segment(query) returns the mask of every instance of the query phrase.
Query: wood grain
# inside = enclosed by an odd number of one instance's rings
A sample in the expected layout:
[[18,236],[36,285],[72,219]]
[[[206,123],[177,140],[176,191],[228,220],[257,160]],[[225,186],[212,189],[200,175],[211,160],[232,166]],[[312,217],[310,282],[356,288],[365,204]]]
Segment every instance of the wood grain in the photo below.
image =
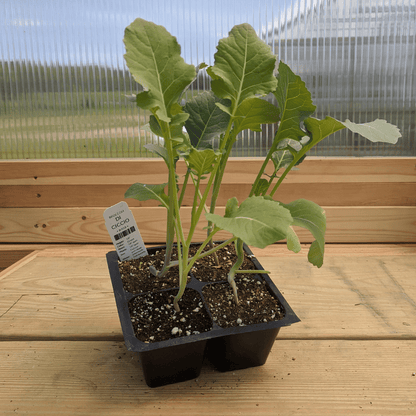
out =
[[[320,270],[308,264],[306,256],[311,238],[304,230],[299,233],[303,244],[300,254],[288,252],[284,244],[274,244],[266,249],[253,251],[302,321],[281,330],[265,366],[227,373],[218,373],[206,362],[199,379],[156,389],[146,388],[138,357],[124,346],[104,253],[113,249],[102,217],[104,208],[123,199],[124,189],[134,182],[166,183],[166,171],[161,160],[1,161],[0,169],[0,244],[0,266],[8,267],[0,273],[0,408],[2,414],[59,415],[267,415],[381,415],[414,416],[416,412],[416,369],[415,365],[416,333],[416,243],[416,222],[416,179],[415,158],[308,158],[298,171],[291,172],[278,197],[284,202],[304,196],[325,206],[328,220],[327,241],[340,244],[327,245],[324,265]],[[260,165],[260,159],[231,159],[225,175],[219,213],[228,197],[236,195],[243,200]],[[132,203],[133,211],[146,242],[163,242],[166,213],[162,208]],[[189,208],[184,207],[185,228],[189,226]],[[201,240],[205,234],[201,225],[194,239]],[[177,168],[181,178],[186,171],[182,162]]]
[[[80,208],[6,208],[0,210],[0,243],[110,243],[110,238],[106,229],[103,217],[104,208],[78,207]],[[416,242],[416,207],[353,207],[324,207],[327,217],[327,223],[326,242],[331,242],[344,243]],[[164,208],[158,207],[132,208],[132,210],[145,243],[165,242],[166,212]],[[190,221],[190,208],[185,206],[182,210],[185,233],[189,229]],[[312,238],[308,231],[301,229],[297,229],[301,242],[311,242]],[[202,241],[205,237],[205,232],[202,228],[207,224],[201,223],[195,235],[195,241]],[[229,234],[222,232],[217,234],[218,239],[226,238]],[[220,214],[225,211],[222,206],[216,211]]]
[[[416,281],[413,276],[416,265],[416,244],[405,251],[399,246],[390,246],[388,250],[383,246],[374,247],[369,255],[355,256],[357,249],[352,246],[344,246],[343,252],[330,250],[323,267],[319,270],[308,263],[306,249],[295,256],[262,256],[262,250],[253,250],[263,267],[271,272],[271,277],[302,321],[281,331],[278,338],[289,339],[375,339],[379,338],[416,339]],[[120,327],[103,249],[92,248],[88,251],[66,248],[55,248],[38,252],[0,276],[0,311],[12,307],[0,320],[0,340],[29,338],[34,339],[122,339]]]
[[226,373],[215,372],[209,363],[205,364],[198,379],[174,385],[151,389],[145,385],[141,368],[134,353],[128,352],[122,342],[0,342],[0,354],[2,381],[0,385],[0,407],[4,415],[29,414],[33,416],[56,415],[167,415],[296,415],[378,415],[413,416],[416,412],[416,377],[413,377],[415,341],[353,341],[343,340],[293,341],[277,340],[266,364],[261,367]]
[[[364,183],[345,182],[316,183],[300,183],[295,185],[283,182],[274,198],[284,203],[288,203],[301,198],[311,200],[320,205],[339,206],[416,206],[416,183],[396,183],[392,182]],[[18,207],[24,208],[29,207],[43,208],[54,207],[80,207],[111,206],[123,200],[127,202],[130,207],[155,207],[161,204],[156,200],[143,201],[123,197],[129,186],[127,185],[113,185],[103,184],[101,185],[32,185],[0,186],[3,208]],[[218,206],[225,205],[230,197],[234,196],[241,202],[247,198],[251,190],[251,184],[237,184],[223,183],[217,202]],[[193,201],[194,186],[188,184],[182,206],[191,206]],[[201,192],[205,191],[205,186],[201,186]]]
[[[39,161],[10,161],[0,162],[0,207],[43,207],[110,206],[124,199],[124,194],[130,185],[136,182],[147,183],[166,183],[167,179],[163,161],[144,159],[139,160]],[[308,158],[300,170],[291,172],[275,197],[285,203],[300,198],[310,199],[321,205],[336,206],[348,206],[352,205],[365,206],[416,206],[416,172],[414,159],[410,158],[350,159],[346,158]],[[247,197],[251,189],[251,185],[261,164],[261,159],[231,159],[225,173],[218,204],[223,206],[232,194],[242,201]],[[156,201],[141,202],[129,199],[130,206],[158,206]],[[193,186],[189,185],[187,195],[184,200],[184,206],[191,205]],[[179,180],[181,181],[185,172],[184,163],[178,163]]]
[[[57,183],[69,185],[101,184],[116,185],[129,185],[138,181],[145,183],[166,183],[166,168],[162,159],[138,159],[41,160],[15,161],[4,160],[0,162],[0,185],[56,185]],[[299,169],[290,173],[285,180],[296,183],[349,182],[416,182],[416,167],[415,158],[411,157],[396,158],[392,157],[374,158],[308,157],[302,164]],[[224,179],[224,183],[251,183],[262,163],[262,158],[232,158],[228,161]],[[177,166],[179,177],[182,178],[186,171],[183,161],[179,161]]]
[[[102,215],[104,208],[123,200],[126,189],[134,182],[151,183],[166,183],[166,170],[162,160],[136,159],[118,160],[19,161],[0,161],[0,221],[0,243],[104,243],[110,241],[104,226]],[[299,170],[291,172],[275,197],[286,203],[299,198],[310,199],[327,208],[328,218],[327,241],[355,243],[372,242],[416,242],[415,220],[416,192],[416,171],[414,158],[308,158]],[[234,195],[242,202],[249,193],[251,184],[261,164],[261,158],[237,158],[229,160],[218,202],[219,212],[223,209],[227,200]],[[128,203],[133,208],[141,231],[146,242],[164,242],[165,212],[158,207],[156,201],[140,202],[129,198]],[[190,185],[184,201],[185,229],[189,226],[189,208],[192,198]],[[178,162],[178,174],[181,179],[185,172],[185,165]],[[302,242],[310,242],[310,237],[307,232],[301,231]],[[195,239],[202,239],[203,233],[200,229]],[[219,238],[224,238],[227,234],[223,233]]]
[[[36,257],[71,257],[75,258],[80,257],[104,257],[107,252],[115,249],[112,244],[53,244],[36,244],[0,244],[0,254],[4,251],[24,251],[28,249],[32,252],[37,250]],[[372,257],[412,255],[416,257],[416,244],[412,243],[402,244],[327,244],[325,248],[325,257],[340,256],[347,258],[356,257]],[[301,244],[301,253],[294,253],[288,250],[285,243],[276,243],[264,249],[260,249],[252,246],[250,248],[257,257],[272,257],[276,258],[285,257],[289,258],[293,257],[306,256],[309,249],[310,244]],[[150,244],[146,246],[154,246],[154,244]]]
[[1,253],[0,258],[0,272],[2,271],[13,264],[17,262],[32,252],[32,250],[26,250],[28,249],[21,250],[17,250],[8,248],[10,249],[7,250],[3,249],[0,249]]

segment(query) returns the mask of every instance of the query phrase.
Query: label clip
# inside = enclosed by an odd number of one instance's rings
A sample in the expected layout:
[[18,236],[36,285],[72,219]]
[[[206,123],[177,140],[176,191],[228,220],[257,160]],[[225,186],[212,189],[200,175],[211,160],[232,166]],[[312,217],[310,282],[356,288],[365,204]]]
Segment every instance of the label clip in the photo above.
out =
[[142,257],[148,254],[147,250],[142,239],[133,215],[126,202],[122,201],[117,204],[108,208],[104,212],[104,216],[106,227],[118,254],[120,260],[123,261],[135,259]]

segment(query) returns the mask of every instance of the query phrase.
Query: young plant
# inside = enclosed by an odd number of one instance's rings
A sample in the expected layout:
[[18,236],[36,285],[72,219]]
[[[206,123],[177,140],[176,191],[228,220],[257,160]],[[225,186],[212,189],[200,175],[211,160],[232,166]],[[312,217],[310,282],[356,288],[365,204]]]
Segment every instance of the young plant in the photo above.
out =
[[[298,253],[302,247],[292,226],[300,226],[310,231],[315,239],[309,248],[308,261],[318,267],[322,267],[324,254],[326,221],[324,209],[304,198],[285,205],[274,198],[278,188],[291,169],[300,164],[310,149],[332,133],[347,128],[374,142],[396,143],[401,134],[396,127],[382,120],[364,124],[355,124],[349,121],[341,122],[330,117],[321,120],[311,117],[316,108],[304,83],[286,64],[280,62],[275,77],[276,59],[269,47],[258,38],[253,28],[247,24],[236,25],[225,39],[219,40],[214,65],[205,69],[211,78],[211,90],[196,95],[183,106],[179,105],[185,92],[196,77],[199,68],[186,64],[180,55],[181,49],[175,38],[163,27],[138,18],[125,30],[126,61],[133,78],[145,88],[134,98],[139,107],[150,112],[149,127],[153,133],[163,138],[163,147],[153,144],[146,146],[165,160],[168,170],[168,183],[157,185],[137,183],[129,188],[124,197],[142,201],[154,199],[167,209],[166,256],[162,270],[150,270],[155,275],[165,274],[172,267],[179,267],[180,287],[174,301],[175,309],[179,310],[178,303],[185,290],[188,273],[198,259],[211,254],[234,241],[238,257],[227,277],[238,303],[237,287],[234,280],[235,274],[248,271],[239,270],[243,259],[243,242],[262,249],[280,240],[286,240],[288,249]],[[215,213],[216,203],[228,158],[239,133],[244,130],[261,131],[262,124],[278,123],[277,133],[246,200],[241,203],[234,197],[227,201],[224,217]],[[185,234],[180,209],[189,180],[195,185],[189,231]],[[194,256],[190,257],[189,250],[197,225],[203,214],[208,222],[207,236]],[[176,164],[181,157],[188,167],[181,190],[179,190]],[[221,229],[231,233],[232,238],[214,247],[211,240]],[[270,93],[276,97],[277,106],[261,98]],[[170,260],[175,239],[177,243],[177,261]],[[274,171],[265,178],[269,160],[274,164]],[[215,149],[212,144],[215,137],[219,144]],[[203,191],[200,185],[203,179],[205,187]]]

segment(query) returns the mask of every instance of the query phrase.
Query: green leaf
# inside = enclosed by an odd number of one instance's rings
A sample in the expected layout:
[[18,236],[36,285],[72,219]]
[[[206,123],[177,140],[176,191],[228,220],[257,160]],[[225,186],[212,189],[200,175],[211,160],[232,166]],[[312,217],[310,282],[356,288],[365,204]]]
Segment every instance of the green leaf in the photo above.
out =
[[401,136],[400,131],[397,127],[387,122],[386,120],[377,119],[369,123],[357,124],[347,120],[341,123],[346,127],[355,133],[357,133],[364,137],[373,142],[384,142],[388,143],[395,144]]
[[308,256],[308,261],[312,264],[318,267],[318,268],[322,266],[323,262],[323,253],[320,245],[316,239],[315,241],[313,241],[309,249]]
[[336,132],[345,128],[344,124],[331,117],[327,116],[325,119],[321,120],[316,119],[311,117],[307,118],[304,122],[306,128],[311,134],[311,141],[307,143],[306,148],[309,149],[311,148],[328,136]]
[[320,206],[313,202],[304,199],[300,199],[287,204],[281,204],[290,211],[293,219],[293,225],[302,227],[310,231],[315,238],[315,242],[311,245],[308,256],[309,261],[314,265],[318,267],[322,267],[325,244],[326,218],[325,211]]
[[249,129],[253,131],[261,131],[261,124],[270,124],[278,122],[279,114],[279,109],[269,102],[254,96],[253,98],[248,98],[243,101],[238,108],[235,115],[234,126],[235,132],[237,133],[244,130]]
[[178,154],[188,154],[192,148],[192,146],[190,142],[189,137],[188,135],[183,133],[181,129],[181,138],[180,142],[175,143],[174,148],[174,150],[176,150]]
[[217,107],[227,114],[228,114],[231,118],[232,114],[230,107],[227,106],[223,104],[218,102],[217,104],[216,102]]
[[196,148],[207,148],[211,147],[211,141],[225,131],[228,125],[230,118],[230,116],[222,111],[216,104],[221,103],[226,104],[227,100],[221,100],[214,95],[211,91],[198,94],[185,104],[184,108],[185,112],[189,114],[189,119],[185,122],[185,126],[192,144]]
[[155,153],[161,157],[168,163],[168,153],[166,149],[162,146],[153,143],[149,143],[149,144],[144,145],[145,148],[154,153]]
[[206,213],[207,220],[212,222],[218,227],[231,233],[236,237],[241,239],[247,244],[260,248],[264,248],[277,241],[287,238],[288,230],[293,221],[289,211],[280,204],[260,196],[254,196],[247,199],[236,209],[228,209],[229,217],[222,217],[216,214]]
[[180,126],[182,130],[182,126],[186,121],[189,117],[189,114],[182,112],[177,114],[176,114],[172,117],[171,121],[171,125],[180,125]]
[[195,174],[199,177],[203,176],[202,175],[210,173],[213,169],[213,165],[217,160],[220,154],[211,149],[204,149],[200,150],[192,148],[188,155],[184,156],[189,166]]
[[231,198],[227,201],[225,209],[225,217],[232,217],[233,213],[238,209],[238,201],[236,197],[232,197],[234,198]]
[[[172,118],[172,123],[168,125],[169,131],[168,135],[172,140],[179,139],[176,141],[182,142],[185,138],[185,136],[182,129],[182,125],[180,124],[174,124]],[[151,115],[149,119],[149,125],[151,132],[160,137],[166,138],[165,137],[165,135],[156,117],[152,115]],[[174,118],[176,117],[175,115]]]
[[384,142],[393,144],[397,143],[398,139],[401,135],[399,129],[395,126],[386,122],[387,121],[378,119],[372,122],[360,124],[354,123],[348,120],[344,122],[339,121],[331,117],[327,117],[323,120],[318,120],[314,118],[309,118],[304,121],[305,126],[311,134],[312,140],[305,146],[309,149],[333,133],[346,127],[355,133],[359,134],[373,142]]
[[[279,143],[276,151],[272,155],[271,159],[274,165],[276,171],[283,168],[284,169],[288,167],[293,161],[296,153],[302,149],[302,145],[301,143],[291,139],[285,139]],[[305,155],[296,162],[295,166],[299,165],[303,161],[306,156]]]
[[312,101],[311,96],[304,83],[299,76],[295,75],[287,65],[280,61],[279,67],[278,82],[277,90],[274,93],[280,109],[281,117],[279,128],[276,134],[273,145],[277,148],[278,144],[283,140],[288,139],[292,139],[300,142],[307,133],[301,129],[301,123],[314,112],[316,108]]
[[215,64],[207,69],[208,74],[212,77],[212,91],[220,98],[230,99],[232,111],[235,111],[242,102],[247,98],[253,97],[257,95],[263,96],[275,90],[276,86],[276,80],[273,74],[276,58],[271,52],[270,47],[260,40],[255,31],[249,24],[242,24],[233,27],[228,37],[220,40],[217,47],[217,51],[214,56],[215,60]]
[[253,194],[256,196],[258,196],[262,194],[268,190],[269,186],[269,181],[263,178],[262,177],[257,183],[254,190],[253,189]]
[[301,250],[301,245],[298,237],[294,230],[290,226],[287,235],[287,248],[292,251],[296,253],[300,252]]
[[163,137],[163,132],[157,119],[155,116],[151,115],[149,119],[149,125],[151,132],[160,137]]
[[140,201],[155,200],[159,201],[161,204],[167,208],[169,203],[168,196],[164,192],[164,188],[166,187],[167,183],[155,185],[152,184],[148,185],[139,183],[135,183],[127,190],[124,196],[126,198],[132,198]]
[[180,54],[181,49],[176,39],[163,27],[139,18],[127,27],[125,31],[124,41],[126,49],[125,60],[133,78],[148,90],[138,94],[136,101],[141,108],[149,110],[161,120],[169,123],[172,117],[177,113],[177,103],[185,87],[193,81],[196,73],[194,66],[186,64]]

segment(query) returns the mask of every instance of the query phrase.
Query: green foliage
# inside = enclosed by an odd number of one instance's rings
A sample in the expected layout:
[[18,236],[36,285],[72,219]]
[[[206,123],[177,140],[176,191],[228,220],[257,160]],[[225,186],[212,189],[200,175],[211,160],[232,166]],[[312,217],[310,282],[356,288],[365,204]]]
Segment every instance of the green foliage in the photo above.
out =
[[211,147],[211,143],[214,138],[225,132],[230,120],[230,115],[222,111],[216,104],[219,103],[226,106],[227,100],[218,99],[211,91],[198,94],[185,104],[184,111],[189,114],[189,118],[184,123],[192,145],[196,148],[202,148]]
[[285,208],[289,210],[293,219],[293,226],[298,226],[306,229],[311,232],[315,239],[311,246],[308,258],[311,263],[320,268],[323,264],[325,242],[326,220],[325,211],[318,205],[311,201],[300,199],[287,204],[282,204]]
[[[207,213],[206,216],[208,220],[213,222],[216,226],[233,234],[234,236],[255,247],[264,248],[287,237],[288,229],[293,223],[293,220],[289,210],[285,208],[280,204],[260,196],[254,196],[246,199],[238,208],[228,209],[227,215],[223,217],[215,214]],[[232,199],[232,203],[235,204],[235,199]]]
[[187,162],[187,163],[193,174],[198,177],[202,177],[202,175],[206,175],[212,172],[214,168],[214,165],[217,161],[220,155],[219,153],[211,149],[204,149],[200,150],[192,148],[188,155],[183,156]]
[[184,90],[193,80],[196,75],[196,71],[194,66],[186,64],[180,54],[181,49],[175,38],[168,33],[165,28],[146,21],[142,19],[136,19],[131,25],[126,28],[124,41],[126,48],[125,59],[131,73],[136,81],[148,90],[137,94],[137,105],[144,109],[148,109],[161,120],[168,123],[175,120],[174,124],[179,124],[184,121],[179,115],[182,111],[178,101]]
[[[286,168],[293,162],[297,152],[302,149],[302,143],[297,142],[292,139],[283,139],[277,146],[277,150],[273,153],[271,158],[275,168],[276,172],[280,169]],[[305,156],[296,162],[295,166],[300,164],[303,160]]]
[[[126,62],[135,80],[143,85],[145,91],[138,93],[136,99],[137,106],[151,111],[149,127],[154,134],[163,137],[163,146],[150,145],[149,149],[164,158],[168,169],[169,183],[160,185],[135,184],[124,195],[141,200],[156,199],[168,209],[167,254],[164,267],[158,274],[163,274],[171,267],[179,267],[180,288],[174,302],[175,306],[185,290],[187,274],[216,233],[221,230],[230,232],[238,253],[238,259],[230,272],[228,279],[238,300],[234,276],[242,260],[242,242],[262,248],[281,240],[286,240],[288,249],[299,253],[301,246],[294,228],[299,227],[307,229],[315,239],[309,249],[308,260],[315,266],[322,267],[325,245],[326,218],[324,210],[313,202],[301,199],[285,204],[275,201],[274,195],[289,172],[303,161],[308,151],[323,139],[338,130],[347,128],[373,141],[395,143],[400,135],[398,129],[382,120],[358,125],[349,121],[341,122],[329,117],[321,121],[311,117],[316,108],[304,83],[286,64],[280,61],[277,78],[274,74],[276,58],[248,24],[236,25],[226,38],[219,41],[214,64],[205,71],[211,77],[212,91],[196,95],[182,107],[179,103],[184,92],[195,79],[195,67],[186,64],[180,56],[180,47],[175,39],[162,27],[138,18],[125,30]],[[239,132],[246,129],[261,131],[261,124],[279,123],[277,133],[247,199],[240,204],[234,196],[226,204],[224,217],[215,213],[216,203],[231,148]],[[188,180],[192,180],[195,187],[189,233],[185,236],[180,213],[180,207]],[[196,226],[204,210],[208,222],[207,237],[194,257],[188,259],[189,249]],[[182,156],[188,168],[180,196],[177,188],[176,162]],[[170,255],[174,237],[179,243],[178,261],[171,262]],[[277,107],[260,98],[272,92],[277,100]],[[273,164],[273,172],[265,174],[270,160]],[[216,137],[219,143],[218,149],[214,149],[212,143]],[[200,186],[202,178],[206,180],[203,193]],[[167,185],[168,195],[163,191]],[[211,250],[214,254],[218,247]]]
[[259,98],[254,97],[252,98],[248,98],[243,101],[237,109],[235,114],[234,127],[235,133],[248,129],[255,131],[261,131],[261,124],[270,124],[278,122],[279,113],[279,109],[270,103]]
[[342,124],[349,129],[355,133],[357,133],[364,137],[373,142],[380,142],[380,141],[393,144],[396,144],[398,140],[401,136],[399,129],[395,126],[388,123],[384,120],[376,119],[375,121],[367,123],[359,124],[354,123],[348,120],[344,121]]
[[312,101],[310,92],[306,88],[305,84],[300,77],[295,75],[287,65],[280,61],[279,67],[278,82],[278,86],[274,94],[277,100],[279,108],[281,109],[281,116],[280,125],[273,144],[276,149],[279,143],[284,140],[291,139],[300,142],[307,133],[301,127],[301,123],[314,112],[316,108]]
[[259,39],[253,28],[247,24],[241,24],[233,28],[229,33],[229,37],[220,40],[217,48],[217,52],[214,56],[215,60],[215,64],[207,70],[212,79],[212,90],[218,97],[231,100],[230,113],[235,114],[236,110],[245,99],[257,96],[264,96],[275,89],[277,82],[273,74],[276,58],[271,52],[269,47]]
[[158,185],[151,184],[147,185],[145,184],[137,183],[132,185],[125,194],[125,198],[132,198],[140,201],[155,200],[159,201],[163,206],[168,207],[168,198],[164,191],[164,190],[167,185],[167,183],[162,184]]

